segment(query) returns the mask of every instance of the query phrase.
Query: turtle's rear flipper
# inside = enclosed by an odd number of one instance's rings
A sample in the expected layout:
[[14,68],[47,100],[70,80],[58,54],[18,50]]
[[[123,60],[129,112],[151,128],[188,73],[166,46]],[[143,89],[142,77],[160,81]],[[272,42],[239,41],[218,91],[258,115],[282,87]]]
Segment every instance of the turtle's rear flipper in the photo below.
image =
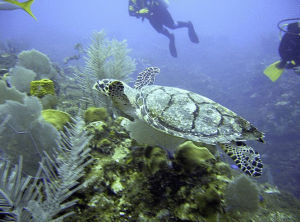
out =
[[234,143],[226,144],[219,144],[226,154],[230,156],[235,162],[238,167],[246,174],[254,177],[261,176],[262,172],[263,165],[260,156],[260,154],[251,147],[242,142],[232,142]]

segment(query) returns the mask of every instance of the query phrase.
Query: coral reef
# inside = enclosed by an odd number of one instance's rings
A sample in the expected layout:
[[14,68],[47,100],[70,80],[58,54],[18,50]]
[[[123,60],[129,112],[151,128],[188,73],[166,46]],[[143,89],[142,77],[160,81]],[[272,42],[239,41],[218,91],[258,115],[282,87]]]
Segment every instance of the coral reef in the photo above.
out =
[[[183,159],[182,154],[176,155],[174,160],[169,158],[167,152],[158,147],[143,146],[130,139],[127,132],[120,124],[123,118],[113,120],[92,122],[88,125],[87,129],[93,137],[90,144],[94,147],[92,154],[95,160],[93,166],[87,175],[87,188],[81,192],[83,199],[79,203],[77,210],[77,216],[70,218],[70,221],[163,221],[171,220],[176,221],[186,220],[193,221],[203,221],[209,218],[216,218],[222,211],[222,195],[227,183],[224,175],[217,177],[219,174],[215,165],[217,161],[207,149],[200,148],[188,142],[184,144],[182,149],[197,149],[196,154],[199,148],[201,154],[196,157],[192,155],[186,155]],[[185,168],[185,161],[189,162],[189,158],[193,161],[205,163],[193,168]],[[101,213],[101,218],[97,218]],[[194,151],[188,151],[189,154]]]
[[[76,214],[65,221],[172,221],[194,221],[213,222],[222,221],[226,222],[271,221],[268,217],[279,218],[285,215],[295,221],[297,220],[296,212],[300,205],[294,201],[295,209],[278,214],[277,210],[281,209],[272,204],[272,200],[275,194],[264,192],[265,188],[258,185],[244,177],[233,177],[237,172],[232,173],[232,169],[209,151],[206,147],[196,145],[189,141],[180,145],[172,159],[164,149],[141,144],[130,138],[128,133],[122,125],[124,118],[97,120],[88,124],[86,129],[92,137],[90,145],[93,149],[91,154],[95,160],[86,177],[86,188],[79,192],[79,204],[75,208]],[[248,200],[252,195],[254,201]],[[237,205],[240,203],[246,203],[246,205]],[[235,200],[229,200],[234,196]],[[274,208],[270,210],[271,204]]]

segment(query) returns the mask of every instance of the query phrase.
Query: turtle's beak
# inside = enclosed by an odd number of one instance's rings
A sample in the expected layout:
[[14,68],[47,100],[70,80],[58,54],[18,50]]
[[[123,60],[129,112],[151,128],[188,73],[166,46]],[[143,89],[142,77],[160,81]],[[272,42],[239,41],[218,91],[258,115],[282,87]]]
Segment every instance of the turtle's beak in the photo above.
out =
[[92,89],[96,90],[102,93],[103,93],[99,85],[98,81],[93,85]]
[[98,83],[95,83],[92,88],[93,89],[99,91],[98,87]]

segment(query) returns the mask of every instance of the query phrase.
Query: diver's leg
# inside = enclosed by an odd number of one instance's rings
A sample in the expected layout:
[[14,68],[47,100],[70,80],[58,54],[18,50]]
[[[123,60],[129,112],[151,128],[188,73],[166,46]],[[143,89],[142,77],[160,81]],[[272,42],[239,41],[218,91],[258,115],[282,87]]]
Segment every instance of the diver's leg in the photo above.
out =
[[194,29],[194,27],[191,21],[185,22],[179,21],[175,24],[175,28],[187,27],[188,29],[188,35],[191,42],[195,43],[199,43],[199,40],[197,35]]
[[197,35],[194,29],[193,24],[189,21],[187,22],[179,21],[175,23],[171,15],[167,9],[163,9],[159,11],[160,19],[161,20],[163,25],[171,29],[183,28],[184,27],[188,28],[188,33],[190,40],[194,43],[199,43],[199,40]]
[[175,44],[175,39],[174,34],[170,33],[163,25],[160,21],[159,18],[152,17],[149,21],[153,28],[158,32],[168,37],[169,41],[169,50],[171,54],[173,57],[177,57],[177,52]]

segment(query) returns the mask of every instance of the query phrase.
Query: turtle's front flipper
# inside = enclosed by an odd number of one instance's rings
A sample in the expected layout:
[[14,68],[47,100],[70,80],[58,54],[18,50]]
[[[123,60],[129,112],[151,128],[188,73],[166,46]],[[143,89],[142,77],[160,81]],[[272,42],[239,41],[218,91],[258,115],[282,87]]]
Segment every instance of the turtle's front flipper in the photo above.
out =
[[238,167],[248,175],[255,177],[260,176],[261,176],[262,172],[263,165],[260,156],[260,154],[251,147],[242,142],[232,142],[234,143],[226,144],[219,144],[220,146],[225,152],[228,155],[233,159]]
[[143,86],[148,85],[152,85],[154,83],[156,74],[158,74],[160,71],[161,70],[157,67],[148,67],[143,71],[139,73],[136,81],[134,85],[134,88],[137,89],[141,89]]

